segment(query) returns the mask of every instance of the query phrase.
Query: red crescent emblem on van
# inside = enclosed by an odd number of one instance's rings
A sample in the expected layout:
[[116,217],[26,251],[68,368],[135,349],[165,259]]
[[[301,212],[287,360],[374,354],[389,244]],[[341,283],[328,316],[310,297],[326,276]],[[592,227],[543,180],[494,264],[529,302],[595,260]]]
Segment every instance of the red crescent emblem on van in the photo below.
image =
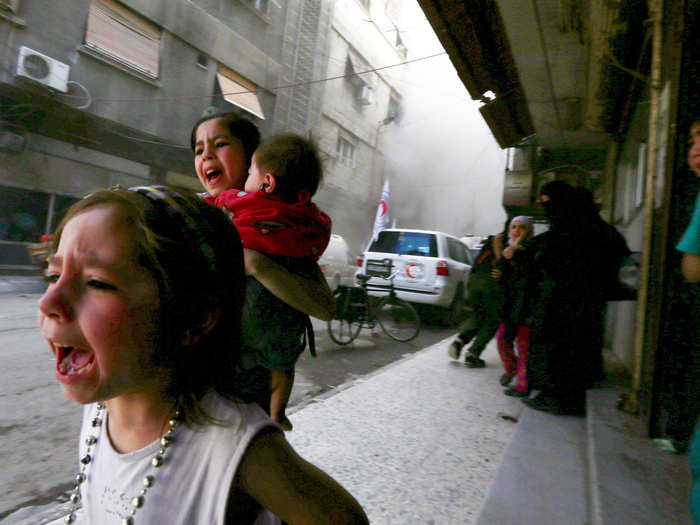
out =
[[405,272],[408,277],[413,279],[417,277],[420,271],[420,269],[417,264],[411,263],[406,266]]

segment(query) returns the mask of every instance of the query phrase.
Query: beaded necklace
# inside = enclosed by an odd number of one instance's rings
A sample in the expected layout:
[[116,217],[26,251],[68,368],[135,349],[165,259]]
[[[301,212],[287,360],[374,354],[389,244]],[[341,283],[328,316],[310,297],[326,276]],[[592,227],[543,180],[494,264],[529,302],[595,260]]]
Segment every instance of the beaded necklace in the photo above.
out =
[[[87,479],[86,473],[89,464],[93,461],[92,448],[96,443],[104,422],[103,414],[106,407],[104,403],[97,403],[97,415],[91,420],[91,426],[97,430],[86,438],[87,449],[85,454],[80,460],[80,470],[75,479],[75,486],[69,499],[72,505],[70,513],[65,517],[64,522],[68,524],[74,523],[78,507],[81,500],[80,487]],[[169,420],[169,429],[160,439],[160,447],[157,453],[151,460],[151,464],[154,469],[158,469],[163,465],[167,451],[175,441],[173,436],[174,430],[180,423],[180,411],[176,410],[173,418]],[[155,482],[155,475],[149,474],[143,478],[144,488],[131,500],[132,508],[130,515],[122,519],[121,525],[134,525],[134,516],[139,508],[144,506],[147,493]]]

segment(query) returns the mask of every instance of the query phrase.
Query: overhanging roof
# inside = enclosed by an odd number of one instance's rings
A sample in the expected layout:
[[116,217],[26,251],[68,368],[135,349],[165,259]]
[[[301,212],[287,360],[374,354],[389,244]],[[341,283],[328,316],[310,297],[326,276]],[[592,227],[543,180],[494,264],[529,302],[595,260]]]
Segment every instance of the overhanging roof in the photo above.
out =
[[497,97],[482,107],[481,112],[501,147],[510,146],[533,134],[534,128],[503,25],[496,3],[492,0],[477,1],[433,0],[419,0],[420,5],[451,60],[470,95],[475,100],[484,100],[484,94],[490,91]]
[[[480,110],[501,147],[511,146],[534,132],[538,146],[551,149],[605,149],[611,135],[624,134],[628,111],[642,90],[645,65],[645,40],[643,22],[647,16],[645,3],[631,0],[613,3],[602,0],[572,0],[568,3],[536,0],[418,0],[421,6],[472,98],[479,99],[490,89],[496,96],[495,101]],[[624,70],[640,72],[634,76]]]

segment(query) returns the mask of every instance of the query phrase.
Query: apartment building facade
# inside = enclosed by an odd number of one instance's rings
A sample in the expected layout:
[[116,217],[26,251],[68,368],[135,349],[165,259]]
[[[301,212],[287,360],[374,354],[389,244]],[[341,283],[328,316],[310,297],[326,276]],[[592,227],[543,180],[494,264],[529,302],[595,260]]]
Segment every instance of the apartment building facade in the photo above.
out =
[[385,158],[383,152],[388,136],[386,132],[389,126],[400,125],[402,82],[406,75],[406,68],[402,66],[409,53],[400,37],[403,21],[400,0],[339,0],[335,2],[328,39],[326,79],[319,123],[315,130],[318,143],[325,157],[325,182],[316,199],[324,209],[330,210],[334,223],[334,232],[344,236],[353,252],[358,253],[363,250],[370,236],[385,176]]
[[2,56],[0,72],[0,266],[6,269],[27,267],[26,245],[53,229],[67,206],[91,190],[118,184],[124,186],[151,183],[178,183],[198,188],[188,144],[191,125],[208,109],[239,112],[256,123],[264,136],[282,129],[304,132],[311,126],[312,99],[319,94],[309,87],[317,64],[309,64],[298,57],[319,55],[314,46],[321,45],[322,0],[277,1],[257,0],[171,0],[162,3],[143,0],[0,0],[0,46]]
[[401,71],[372,71],[378,67],[398,64],[406,55],[397,25],[400,2],[361,0],[187,0],[0,0],[0,269],[29,268],[27,246],[54,229],[64,210],[94,188],[155,183],[175,183],[198,188],[188,144],[191,125],[206,111],[235,111],[255,122],[264,137],[276,132],[291,131],[312,137],[320,144],[327,178],[318,196],[319,204],[334,217],[334,232],[344,234],[357,251],[370,231],[382,184],[381,128],[395,122],[401,100],[392,77]]

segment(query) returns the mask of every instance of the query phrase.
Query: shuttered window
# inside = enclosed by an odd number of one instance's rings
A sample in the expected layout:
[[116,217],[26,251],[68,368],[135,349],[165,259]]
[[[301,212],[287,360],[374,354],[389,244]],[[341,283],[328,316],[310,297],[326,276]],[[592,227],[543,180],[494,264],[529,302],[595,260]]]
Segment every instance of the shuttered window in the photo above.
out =
[[373,89],[375,88],[377,83],[376,74],[371,69],[368,63],[357,53],[353,49],[348,49],[348,54],[346,64],[346,78],[357,87],[367,86]]
[[116,60],[135,68],[152,77],[157,78],[159,74],[159,56],[161,36],[162,32],[158,27],[113,0],[93,0],[90,7],[85,40],[86,45]]
[[224,66],[219,66],[217,72],[217,79],[224,99],[228,102],[243,109],[248,112],[261,119],[265,119],[264,114],[257,95],[258,90],[257,86]]

